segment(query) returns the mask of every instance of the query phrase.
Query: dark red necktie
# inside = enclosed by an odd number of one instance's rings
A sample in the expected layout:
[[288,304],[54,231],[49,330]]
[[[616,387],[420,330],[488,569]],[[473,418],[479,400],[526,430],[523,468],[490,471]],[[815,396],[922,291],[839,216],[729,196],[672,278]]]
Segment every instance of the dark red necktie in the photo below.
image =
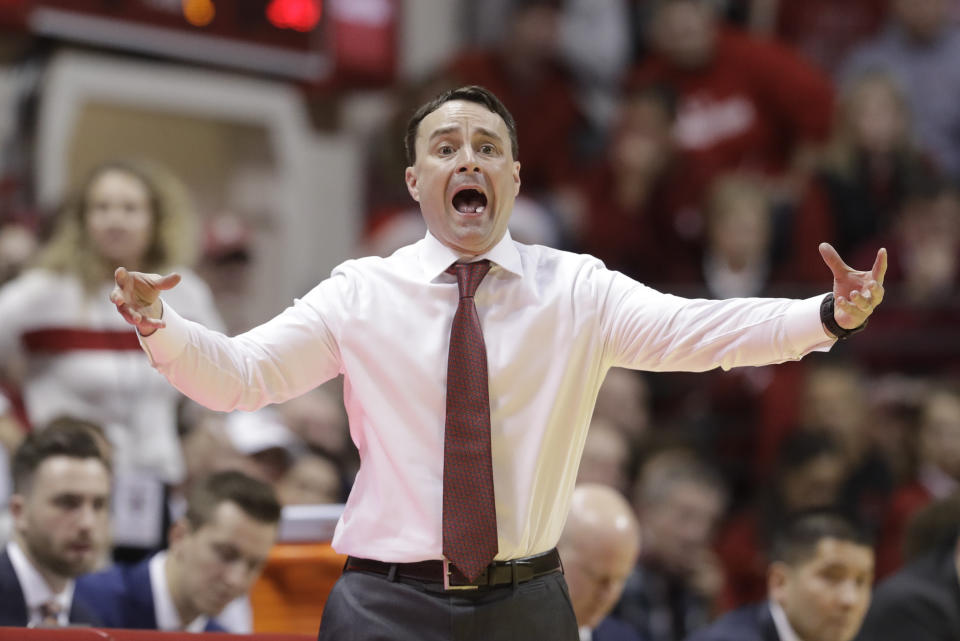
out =
[[455,264],[447,271],[457,276],[460,298],[452,326],[449,351],[447,382],[443,488],[443,555],[472,582],[495,557],[498,547],[491,451],[489,394],[486,349],[473,297],[478,286],[491,267],[488,260],[465,264]]

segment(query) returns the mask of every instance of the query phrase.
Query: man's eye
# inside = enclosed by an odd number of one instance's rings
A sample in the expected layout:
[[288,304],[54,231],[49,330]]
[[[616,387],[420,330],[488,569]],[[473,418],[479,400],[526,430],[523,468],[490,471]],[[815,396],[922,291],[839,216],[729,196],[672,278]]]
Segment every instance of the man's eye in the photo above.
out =
[[485,144],[480,147],[480,152],[486,154],[492,154],[496,152],[496,148],[490,144]]
[[454,151],[453,147],[449,145],[443,145],[439,147],[438,152],[442,155],[451,155]]

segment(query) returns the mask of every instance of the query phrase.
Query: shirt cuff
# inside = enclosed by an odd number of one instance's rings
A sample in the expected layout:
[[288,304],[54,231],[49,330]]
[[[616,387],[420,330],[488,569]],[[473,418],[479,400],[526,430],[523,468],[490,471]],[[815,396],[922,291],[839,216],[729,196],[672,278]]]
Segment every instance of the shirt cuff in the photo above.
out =
[[151,364],[155,366],[168,363],[176,359],[188,345],[188,323],[164,300],[163,305],[163,319],[165,327],[158,329],[148,336],[137,334],[141,345],[149,359]]
[[836,338],[827,332],[820,319],[820,306],[825,294],[795,302],[784,318],[784,323],[786,334],[798,353],[803,354],[812,351],[827,351],[836,342]]

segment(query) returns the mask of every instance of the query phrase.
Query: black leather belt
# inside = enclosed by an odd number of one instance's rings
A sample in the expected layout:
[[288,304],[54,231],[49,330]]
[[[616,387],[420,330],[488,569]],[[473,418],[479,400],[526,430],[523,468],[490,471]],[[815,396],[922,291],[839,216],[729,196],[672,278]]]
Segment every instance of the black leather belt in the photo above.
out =
[[348,557],[344,570],[370,572],[385,575],[391,580],[412,580],[427,583],[442,584],[445,590],[474,590],[484,587],[490,587],[525,582],[537,577],[562,570],[559,554],[555,548],[545,553],[513,560],[492,562],[472,583],[453,565],[445,560],[435,560],[407,563],[390,563],[354,557]]

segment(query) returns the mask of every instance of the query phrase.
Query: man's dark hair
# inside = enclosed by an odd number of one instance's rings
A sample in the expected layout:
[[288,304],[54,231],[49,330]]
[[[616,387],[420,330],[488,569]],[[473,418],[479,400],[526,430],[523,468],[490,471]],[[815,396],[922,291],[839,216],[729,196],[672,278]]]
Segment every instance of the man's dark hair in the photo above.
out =
[[35,474],[43,462],[49,458],[60,456],[78,459],[95,459],[101,462],[109,473],[111,466],[106,454],[96,439],[95,433],[102,433],[99,426],[77,419],[61,418],[44,428],[35,430],[29,433],[13,455],[12,466],[13,489],[16,494],[28,494]]
[[194,486],[188,494],[187,521],[195,531],[210,521],[219,505],[226,502],[235,503],[246,515],[259,522],[270,524],[279,522],[281,512],[281,508],[273,488],[269,485],[240,472],[231,470],[212,474],[203,479]]
[[416,161],[416,150],[415,146],[419,125],[426,116],[440,108],[444,103],[452,101],[464,101],[473,102],[484,106],[501,117],[505,123],[509,134],[513,159],[517,160],[519,156],[516,126],[513,116],[496,96],[484,87],[472,85],[445,91],[418,108],[409,121],[405,139],[405,149],[408,166],[412,166]]
[[870,543],[863,532],[851,521],[837,511],[830,509],[816,509],[794,514],[775,535],[770,553],[771,561],[784,563],[791,566],[797,566],[813,558],[820,541],[829,538],[864,546],[870,546]]

